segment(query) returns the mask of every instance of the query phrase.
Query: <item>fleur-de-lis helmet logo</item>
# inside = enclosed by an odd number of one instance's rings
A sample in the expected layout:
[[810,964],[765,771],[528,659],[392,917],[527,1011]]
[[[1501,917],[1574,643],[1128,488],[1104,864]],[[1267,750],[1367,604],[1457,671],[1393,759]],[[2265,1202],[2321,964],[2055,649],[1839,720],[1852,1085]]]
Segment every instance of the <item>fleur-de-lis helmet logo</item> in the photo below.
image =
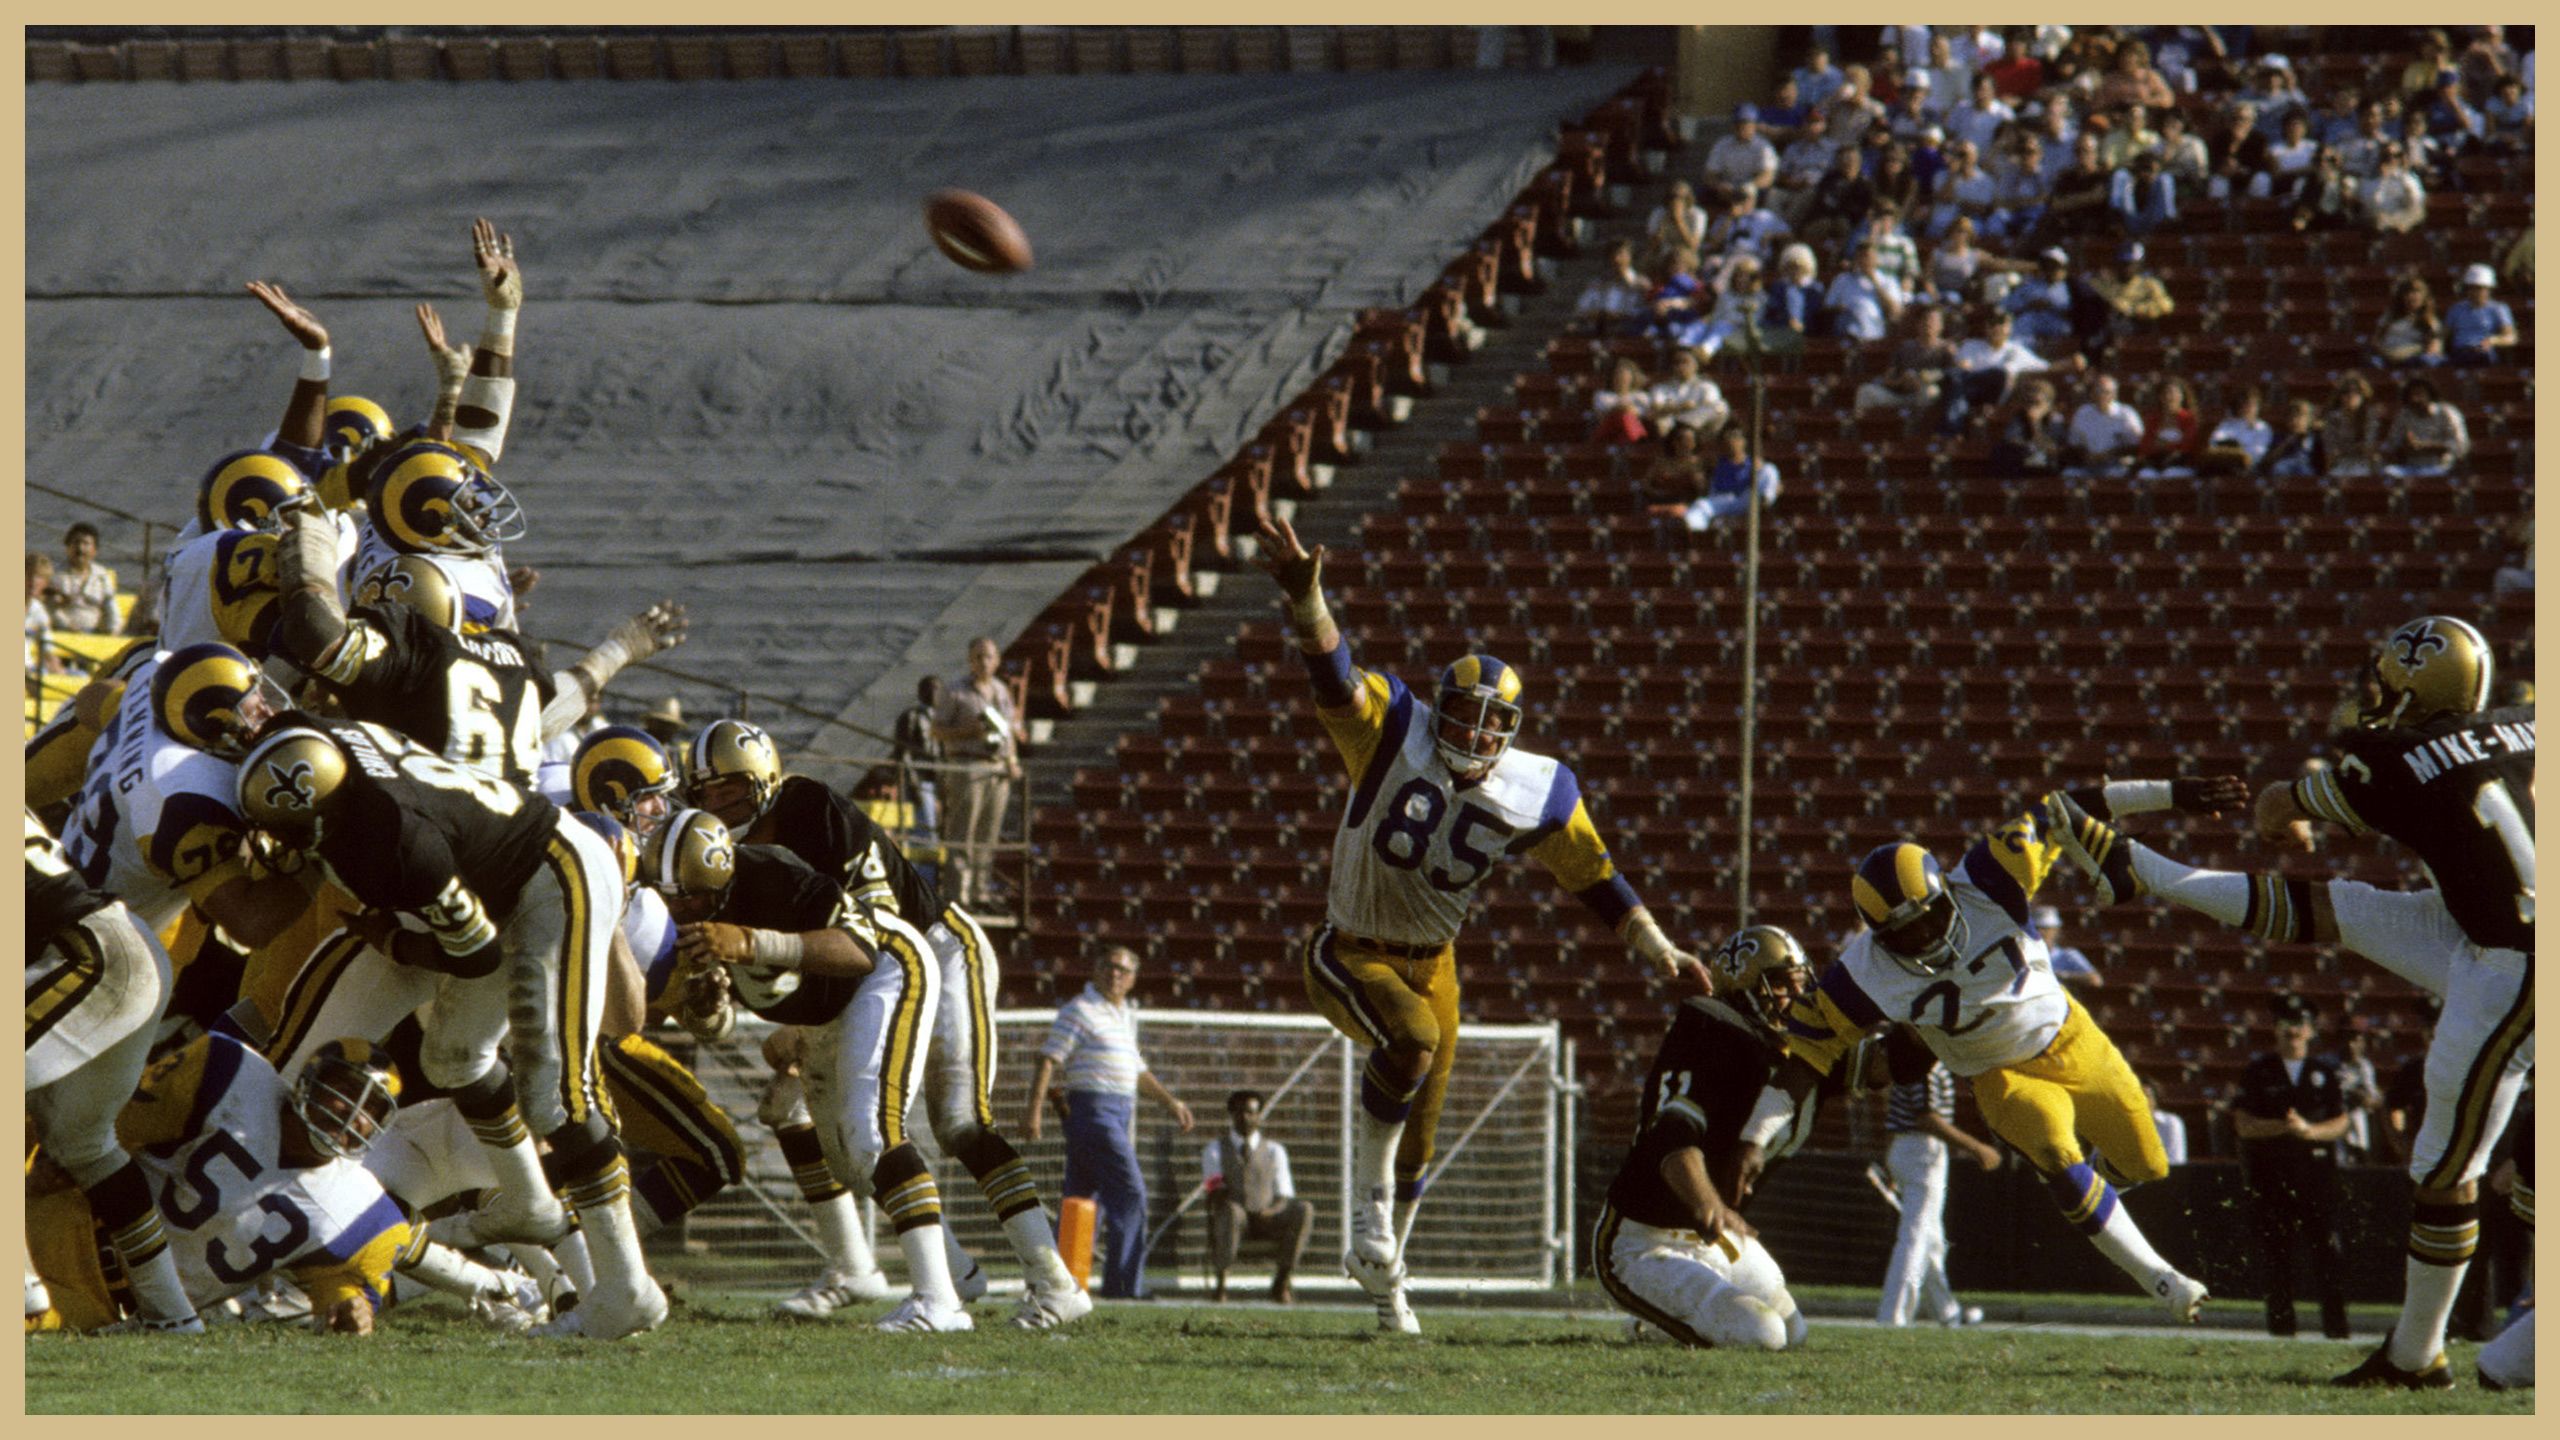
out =
[[2390,642],[2394,649],[2396,658],[2404,669],[2413,672],[2423,668],[2428,659],[2451,648],[2450,639],[2438,633],[2432,622],[2422,621],[2405,628],[2393,636]]
[[270,759],[264,766],[269,782],[262,798],[268,806],[310,814],[317,807],[314,783],[315,767],[309,760],[297,760],[286,766]]
[[1746,977],[1761,948],[1761,941],[1755,936],[1745,932],[1730,939],[1718,949],[1714,962],[1716,972],[1729,981],[1739,982]]

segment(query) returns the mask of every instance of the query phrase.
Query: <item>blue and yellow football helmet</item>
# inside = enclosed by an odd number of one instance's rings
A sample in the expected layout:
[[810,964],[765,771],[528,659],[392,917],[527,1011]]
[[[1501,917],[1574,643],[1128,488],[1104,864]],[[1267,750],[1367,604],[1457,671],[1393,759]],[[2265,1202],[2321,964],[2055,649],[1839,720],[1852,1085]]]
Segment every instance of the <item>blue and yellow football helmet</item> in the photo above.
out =
[[573,803],[580,809],[607,815],[645,835],[653,832],[668,816],[677,780],[665,751],[656,739],[635,726],[615,725],[595,730],[581,739],[569,764]]
[[1857,912],[1873,934],[1877,948],[1908,971],[1925,977],[1943,974],[1961,957],[1966,928],[1939,862],[1924,848],[1907,840],[1876,847],[1858,863],[1851,887]]
[[358,1037],[344,1037],[325,1042],[307,1058],[294,1079],[289,1103],[315,1148],[341,1159],[357,1159],[370,1147],[397,1110],[402,1084],[397,1066],[381,1048]]
[[285,704],[283,694],[244,653],[226,644],[207,642],[184,647],[161,658],[151,680],[152,714],[161,731],[191,748],[234,760],[246,752],[250,736]]
[[284,458],[264,449],[237,451],[216,461],[200,483],[196,512],[198,525],[205,534],[225,530],[266,531],[280,528],[284,510],[308,496],[309,489],[300,470]]
[[329,401],[324,421],[325,447],[337,460],[348,460],[391,438],[395,429],[388,414],[378,403],[360,396],[335,396]]
[[1442,673],[1434,714],[1434,736],[1436,751],[1453,776],[1464,779],[1480,777],[1503,757],[1519,730],[1523,712],[1518,703],[1523,687],[1519,672],[1490,655],[1472,654],[1460,658]]
[[501,544],[521,538],[524,529],[521,511],[514,498],[463,450],[440,442],[422,439],[400,445],[373,463],[367,501],[371,521],[383,541],[402,553],[484,556]]

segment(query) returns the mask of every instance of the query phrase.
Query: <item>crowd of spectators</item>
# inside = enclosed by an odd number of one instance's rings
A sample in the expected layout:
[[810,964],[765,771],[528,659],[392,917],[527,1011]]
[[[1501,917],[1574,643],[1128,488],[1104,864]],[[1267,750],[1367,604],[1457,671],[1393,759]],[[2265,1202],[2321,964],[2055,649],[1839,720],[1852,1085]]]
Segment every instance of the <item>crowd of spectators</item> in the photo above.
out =
[[[2179,374],[2132,375],[2113,362],[2119,342],[2158,328],[2179,303],[2149,264],[2146,237],[2247,204],[2258,228],[2404,233],[2427,224],[2430,195],[2460,184],[2462,159],[2530,152],[2534,64],[2495,25],[2417,33],[2349,81],[2340,69],[2253,50],[2243,27],[2001,27],[1885,27],[1868,59],[1846,63],[1820,43],[1764,102],[1739,105],[1730,131],[1707,148],[1695,187],[1685,178],[1580,305],[1596,334],[1650,337],[1668,354],[1702,361],[1752,345],[1784,358],[1823,338],[1891,357],[1856,366],[1858,412],[1900,411],[1944,436],[1986,440],[2005,475],[2427,475],[2458,467],[2470,444],[2464,417],[2424,375],[2339,374],[2318,394],[2268,394],[2251,384],[2198,386]],[[2516,363],[2517,317],[2498,294],[2500,275],[2531,285],[2529,231],[2500,266],[2465,266],[2456,303],[2438,310],[2427,274],[2407,268],[2368,347],[2372,368],[2403,371]],[[1672,422],[1656,387],[1623,373],[1595,401],[1595,440],[1664,440],[1668,422],[1713,441],[1726,407],[1683,406]],[[1685,442],[1647,482],[1648,498],[1669,510],[1668,486],[1700,469],[1710,445]],[[1682,367],[1678,383],[1714,387]]]

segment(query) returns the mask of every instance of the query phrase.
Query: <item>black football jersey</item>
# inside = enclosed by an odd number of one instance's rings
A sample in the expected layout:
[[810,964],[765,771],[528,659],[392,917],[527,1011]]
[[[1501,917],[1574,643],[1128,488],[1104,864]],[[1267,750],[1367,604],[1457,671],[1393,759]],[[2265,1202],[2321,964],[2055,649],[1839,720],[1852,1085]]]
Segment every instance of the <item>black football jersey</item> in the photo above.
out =
[[1721,1000],[1693,997],[1683,1001],[1645,1079],[1633,1144],[1608,1192],[1609,1203],[1627,1219],[1661,1228],[1692,1229],[1697,1218],[1660,1175],[1662,1158],[1692,1145],[1704,1150],[1708,1172],[1732,1205],[1729,1164],[1745,1126],[1784,1052],[1777,1036]]
[[34,957],[58,932],[117,902],[114,896],[92,888],[71,868],[57,841],[28,827],[25,860],[27,957]]
[[934,887],[910,864],[897,844],[868,814],[819,781],[803,776],[784,778],[767,813],[773,844],[788,850],[822,874],[837,876],[845,889],[864,903],[888,909],[922,933],[940,920],[944,906]]
[[445,759],[490,773],[519,786],[529,786],[541,760],[541,712],[554,693],[550,677],[534,664],[521,637],[506,629],[465,636],[448,629],[398,600],[383,600],[351,611],[348,634],[330,665],[316,671],[350,717],[390,727]]
[[458,877],[498,923],[510,917],[524,885],[544,861],[562,812],[531,792],[444,759],[382,725],[295,715],[295,720],[329,734],[350,757],[345,791],[318,828],[316,855],[349,893],[374,908],[415,912],[434,902],[449,880]]
[[[753,928],[800,933],[849,925],[852,900],[841,885],[780,846],[742,845],[737,848],[734,879],[715,920]],[[731,968],[732,990],[741,1006],[780,1024],[822,1025],[838,1016],[860,985],[859,978],[742,965]]]
[[2464,933],[2477,945],[2533,953],[2535,709],[2521,705],[2448,718],[2417,727],[2343,732],[2337,741],[2340,752],[2327,770],[2294,783],[2295,799],[2310,813],[2359,831],[2379,831],[2417,853]]

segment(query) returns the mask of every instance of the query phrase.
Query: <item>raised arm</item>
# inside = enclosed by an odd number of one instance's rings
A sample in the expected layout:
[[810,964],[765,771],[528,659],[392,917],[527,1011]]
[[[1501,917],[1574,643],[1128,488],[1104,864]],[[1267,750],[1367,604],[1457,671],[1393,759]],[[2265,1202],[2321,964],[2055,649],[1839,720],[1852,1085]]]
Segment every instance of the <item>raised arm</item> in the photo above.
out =
[[277,444],[309,452],[321,452],[325,443],[325,426],[331,368],[330,338],[327,331],[310,310],[292,301],[278,284],[252,281],[244,287],[265,306],[303,348],[302,368],[277,431]]
[[523,301],[523,286],[510,235],[501,233],[487,219],[476,219],[473,228],[473,254],[487,306],[487,318],[459,396],[453,439],[476,448],[493,467],[501,455],[515,392],[512,367],[518,315]]
[[540,716],[545,742],[564,734],[582,717],[622,667],[683,644],[686,637],[687,615],[685,607],[671,600],[664,600],[628,618],[592,651],[573,665],[552,675],[553,697]]
[[440,315],[432,304],[420,301],[414,310],[438,380],[437,396],[426,424],[426,437],[441,442],[451,442],[463,387],[473,362],[472,347],[449,345]]

